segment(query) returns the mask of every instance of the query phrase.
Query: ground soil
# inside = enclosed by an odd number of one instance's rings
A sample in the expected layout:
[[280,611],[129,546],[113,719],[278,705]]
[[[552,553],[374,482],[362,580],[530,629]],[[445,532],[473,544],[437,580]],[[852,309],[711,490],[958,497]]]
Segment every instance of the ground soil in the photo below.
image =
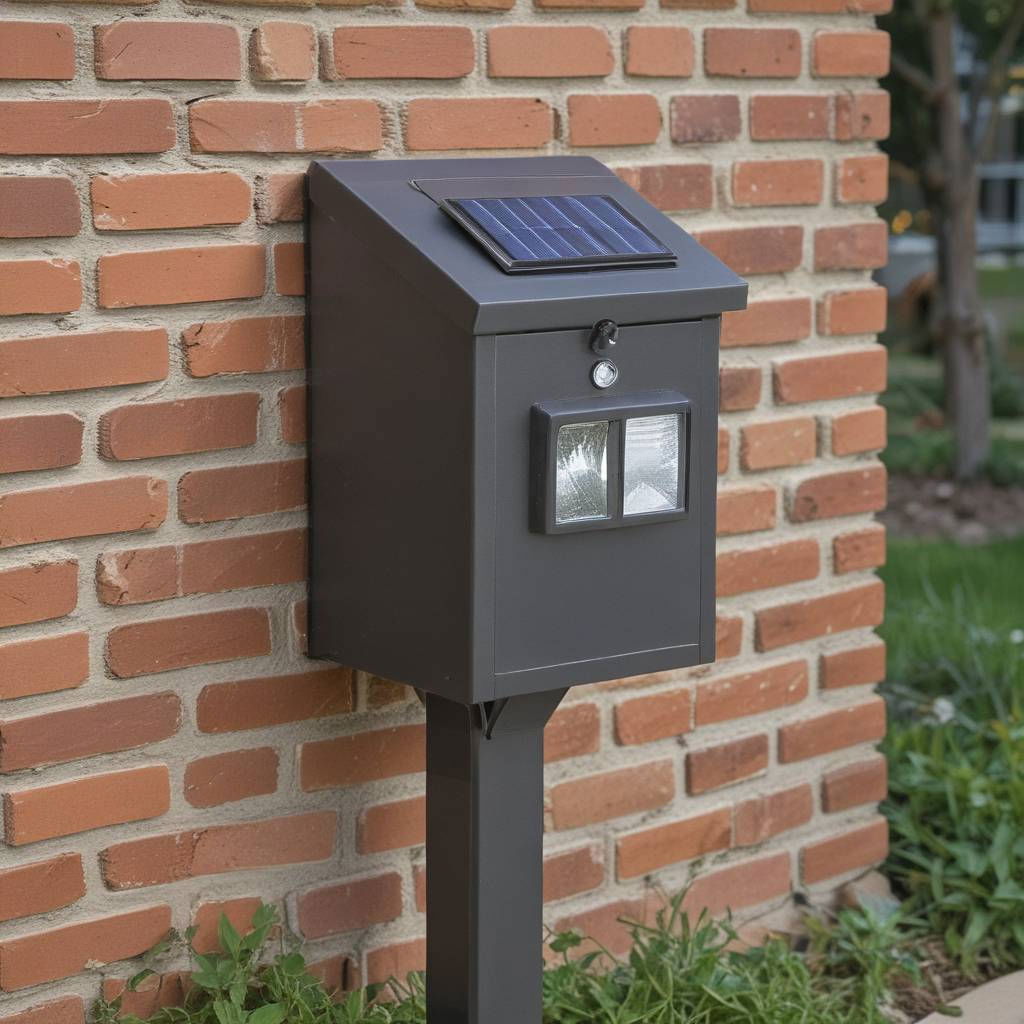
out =
[[893,475],[890,480],[889,505],[880,517],[893,537],[942,538],[965,544],[980,544],[1024,534],[1024,487],[998,487],[985,480],[962,484],[946,480]]

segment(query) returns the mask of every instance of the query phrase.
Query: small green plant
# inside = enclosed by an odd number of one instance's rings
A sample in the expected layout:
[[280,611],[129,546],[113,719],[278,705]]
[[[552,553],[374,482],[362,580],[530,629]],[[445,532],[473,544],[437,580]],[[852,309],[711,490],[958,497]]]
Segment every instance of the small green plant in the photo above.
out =
[[[908,971],[895,920],[885,922],[877,939],[870,934],[877,922],[843,913],[832,928],[817,928],[814,957],[805,957],[780,940],[745,950],[728,921],[718,922],[703,914],[692,925],[679,895],[658,915],[653,926],[632,925],[633,947],[624,961],[600,947],[580,956],[583,937],[571,932],[553,936],[549,945],[562,961],[544,972],[544,1024],[781,1024],[886,1024],[890,982]],[[193,955],[195,967],[184,1006],[160,1009],[148,1024],[426,1024],[424,979],[418,974],[339,997],[311,975],[300,952],[285,945],[268,960],[267,948],[278,918],[272,906],[259,909],[251,930],[242,936],[222,916],[219,927],[220,952]],[[122,1013],[122,998],[96,1003],[93,1024],[144,1024],[139,1019]],[[134,989],[154,973],[151,965],[131,979],[127,988]],[[169,940],[152,952],[158,955],[177,943]]]

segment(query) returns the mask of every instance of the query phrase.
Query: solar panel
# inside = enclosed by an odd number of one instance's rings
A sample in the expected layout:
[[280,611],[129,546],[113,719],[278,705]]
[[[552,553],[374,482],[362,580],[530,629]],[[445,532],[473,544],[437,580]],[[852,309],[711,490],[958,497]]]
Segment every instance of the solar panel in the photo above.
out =
[[508,272],[559,269],[583,269],[614,266],[667,264],[675,262],[675,255],[613,199],[605,195],[562,195],[522,197],[445,199],[440,205],[484,246],[499,265]]

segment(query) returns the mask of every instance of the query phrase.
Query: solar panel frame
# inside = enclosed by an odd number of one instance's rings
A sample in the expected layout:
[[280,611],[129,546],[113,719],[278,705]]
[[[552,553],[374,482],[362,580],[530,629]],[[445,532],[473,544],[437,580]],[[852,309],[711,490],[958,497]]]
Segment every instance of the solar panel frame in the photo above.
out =
[[[488,252],[506,273],[664,266],[677,262],[675,254],[610,194],[597,192],[564,192],[552,181],[553,188],[545,195],[532,188],[527,195],[462,195],[434,197],[439,206]],[[608,244],[609,235],[617,235],[621,242]],[[592,251],[571,253],[564,250],[582,248]],[[544,216],[536,207],[546,203]],[[570,214],[584,222],[578,224]],[[540,223],[528,223],[533,217]]]

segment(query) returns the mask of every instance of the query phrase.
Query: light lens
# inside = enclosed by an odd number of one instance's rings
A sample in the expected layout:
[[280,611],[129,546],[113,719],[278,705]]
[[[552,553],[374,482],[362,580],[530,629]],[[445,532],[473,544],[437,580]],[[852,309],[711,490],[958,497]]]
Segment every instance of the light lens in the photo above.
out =
[[676,509],[680,507],[679,486],[681,416],[676,414],[629,418],[625,423],[624,478],[624,515],[635,515]]
[[609,421],[568,423],[559,428],[556,445],[555,521],[560,524],[608,517],[608,449]]

